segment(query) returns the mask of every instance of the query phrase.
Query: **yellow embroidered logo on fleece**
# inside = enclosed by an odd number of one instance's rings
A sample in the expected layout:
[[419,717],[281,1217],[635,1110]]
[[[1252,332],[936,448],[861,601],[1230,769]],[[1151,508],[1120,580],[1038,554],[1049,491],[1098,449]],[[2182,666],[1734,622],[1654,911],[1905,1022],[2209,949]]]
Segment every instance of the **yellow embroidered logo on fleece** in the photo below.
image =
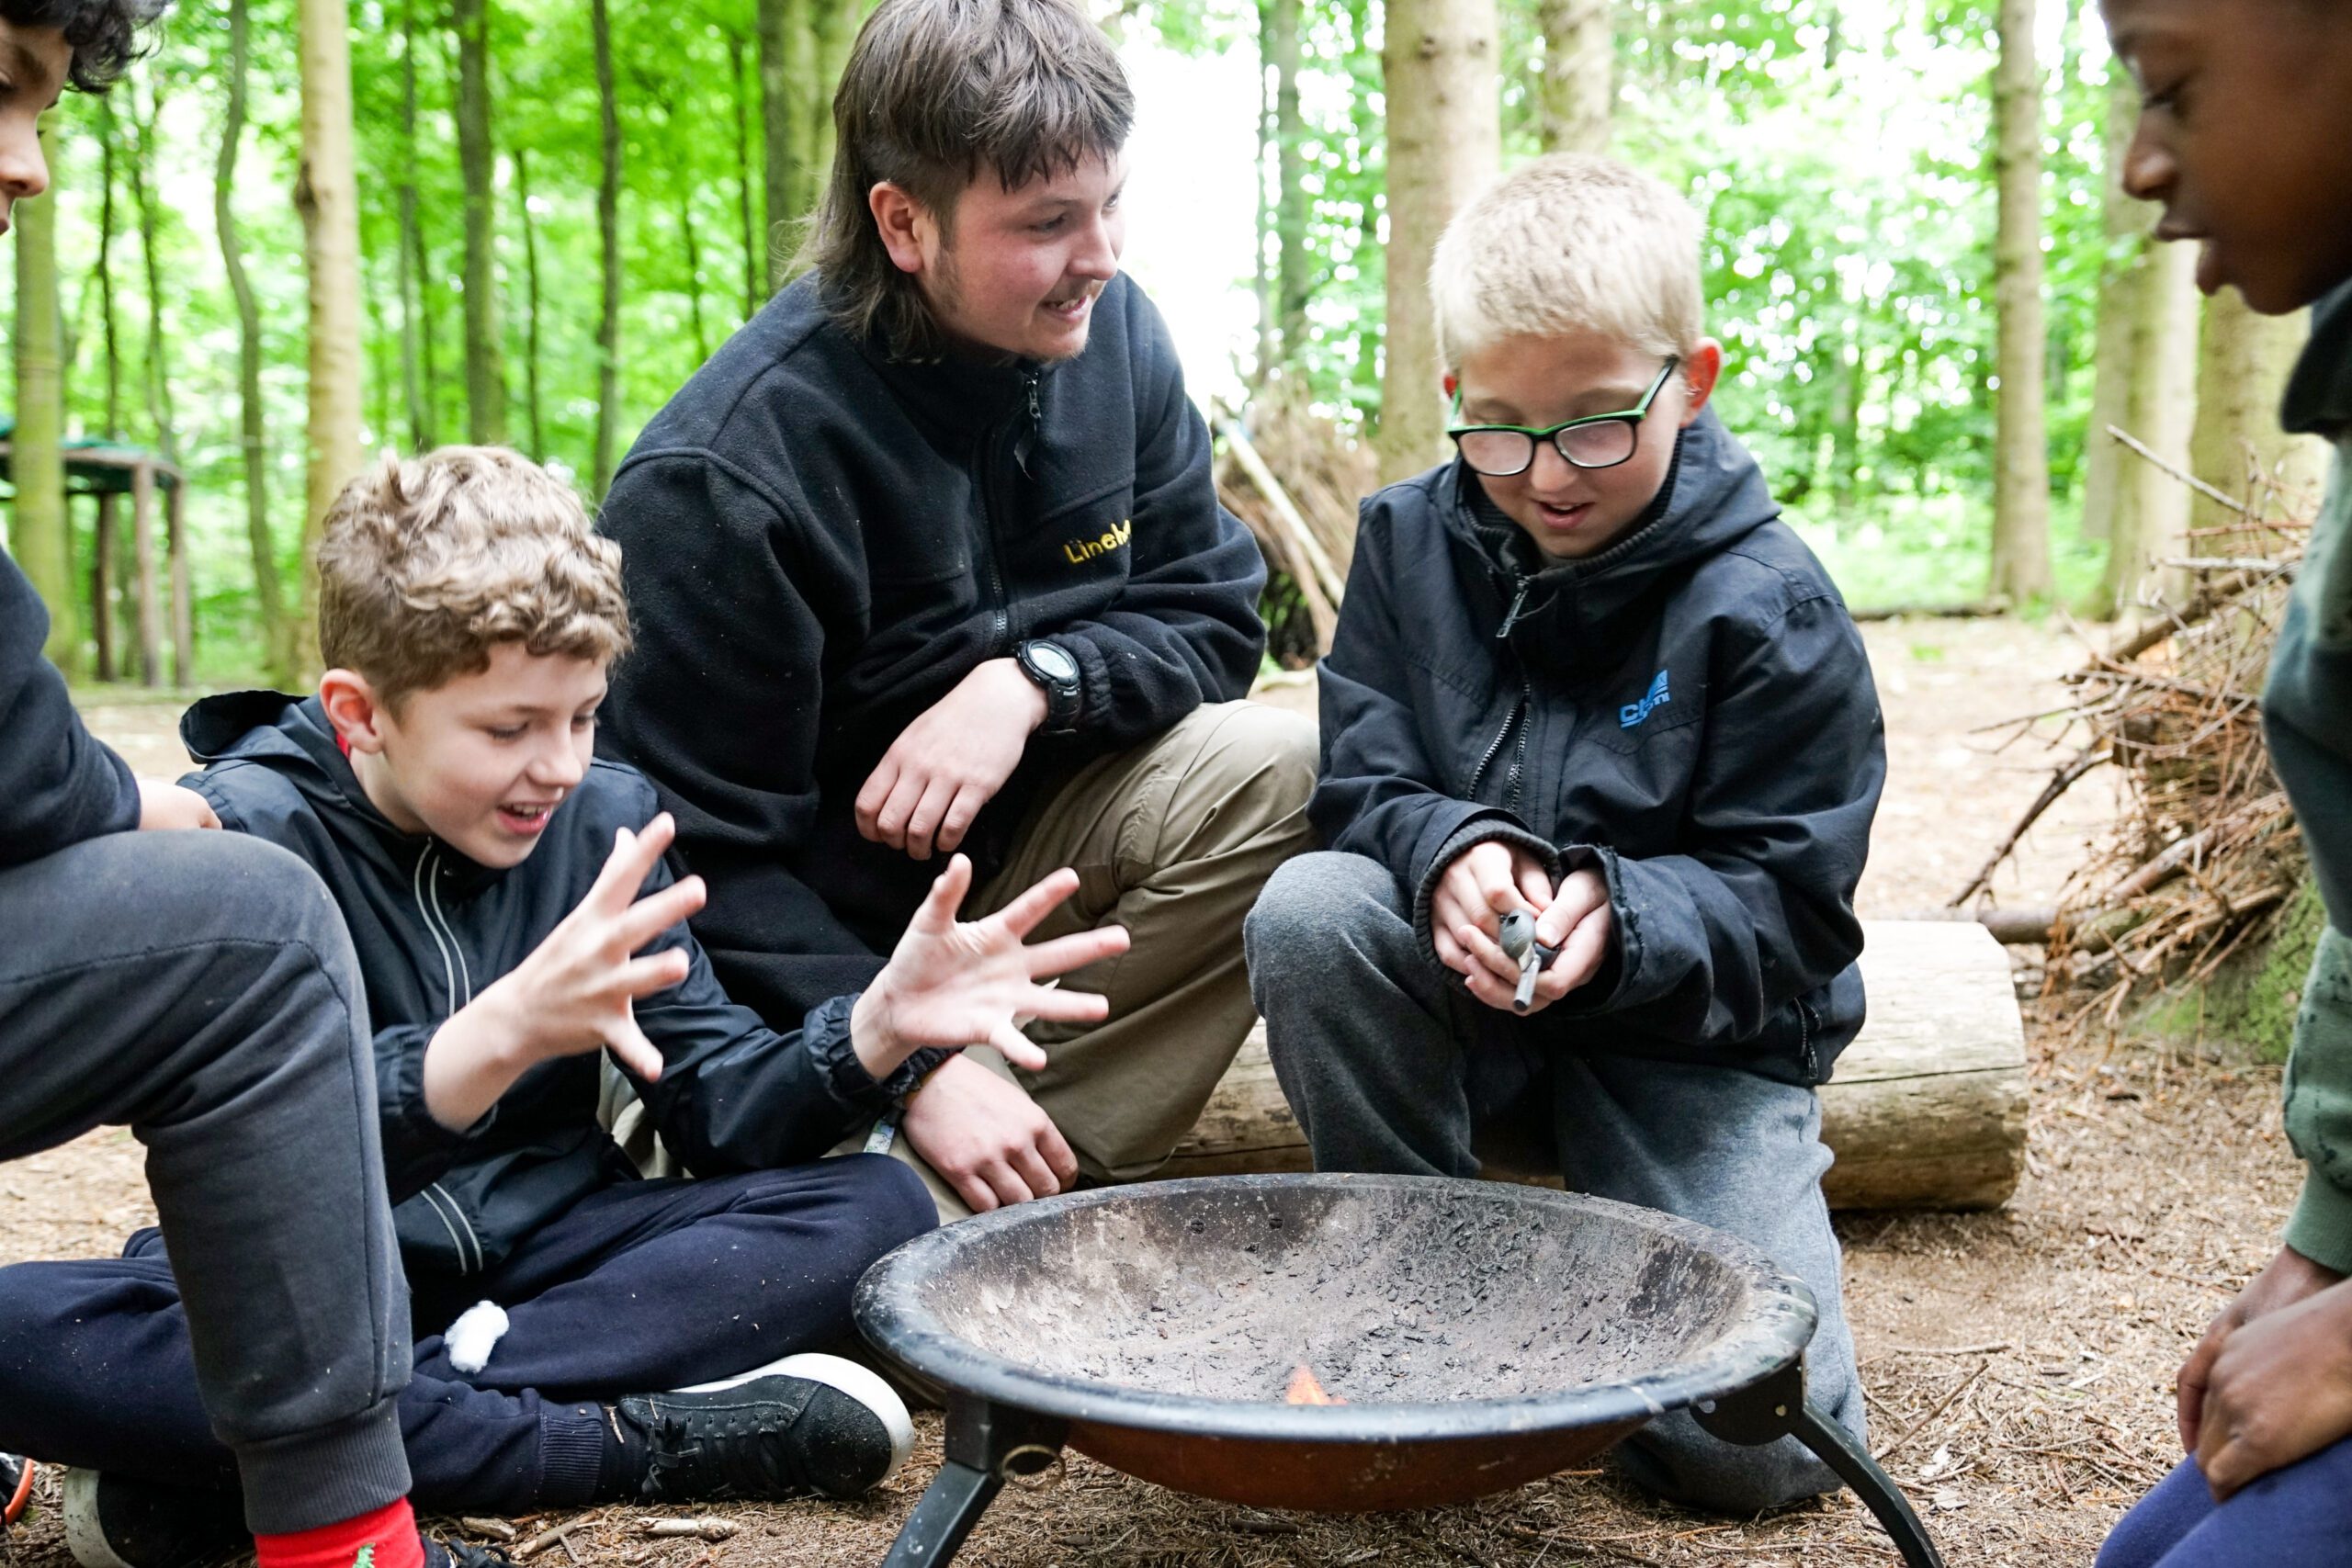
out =
[[1098,556],[1114,551],[1127,545],[1131,536],[1131,520],[1123,520],[1095,538],[1066,540],[1063,547],[1066,558],[1071,564],[1080,564]]

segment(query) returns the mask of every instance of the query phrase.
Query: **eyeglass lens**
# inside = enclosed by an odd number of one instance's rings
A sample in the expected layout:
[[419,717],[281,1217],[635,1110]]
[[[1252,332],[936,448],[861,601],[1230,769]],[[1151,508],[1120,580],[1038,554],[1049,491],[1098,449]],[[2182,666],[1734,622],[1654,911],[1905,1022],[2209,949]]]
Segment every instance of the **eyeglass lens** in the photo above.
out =
[[[1616,466],[1632,457],[1638,429],[1630,420],[1610,420],[1590,424],[1571,426],[1556,433],[1553,439],[1564,457],[1575,466],[1590,468]],[[1533,462],[1535,438],[1520,431],[1495,429],[1465,432],[1459,437],[1459,450],[1473,470],[1492,476],[1510,476],[1525,471]]]

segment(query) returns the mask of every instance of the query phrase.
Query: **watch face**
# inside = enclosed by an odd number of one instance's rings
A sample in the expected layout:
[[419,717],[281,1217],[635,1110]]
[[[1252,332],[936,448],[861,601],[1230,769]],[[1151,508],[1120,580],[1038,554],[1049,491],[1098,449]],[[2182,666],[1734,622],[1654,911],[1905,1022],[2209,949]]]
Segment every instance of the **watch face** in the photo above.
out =
[[1026,645],[1028,662],[1042,676],[1058,684],[1073,684],[1079,678],[1079,669],[1074,660],[1069,652],[1052,642],[1034,641]]

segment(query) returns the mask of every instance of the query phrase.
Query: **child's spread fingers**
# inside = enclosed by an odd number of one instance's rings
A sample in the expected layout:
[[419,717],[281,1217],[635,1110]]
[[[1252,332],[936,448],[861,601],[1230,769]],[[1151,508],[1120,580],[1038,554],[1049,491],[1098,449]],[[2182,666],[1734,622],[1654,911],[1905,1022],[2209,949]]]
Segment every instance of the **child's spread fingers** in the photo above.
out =
[[910,925],[943,933],[951,928],[970,886],[972,875],[971,863],[967,857],[958,854],[952,857],[947,866],[934,880]]
[[1129,935],[1125,928],[1114,925],[1079,932],[1026,947],[1029,972],[1032,979],[1068,974],[1090,964],[1124,953],[1129,947]]
[[1046,1053],[1008,1021],[991,1031],[988,1043],[996,1049],[1013,1066],[1031,1071],[1041,1070],[1046,1064]]
[[613,1056],[639,1077],[649,1082],[659,1080],[664,1062],[660,1053],[637,1024],[632,1015],[626,1015],[606,1032],[605,1043]]
[[690,876],[633,903],[617,917],[614,931],[624,952],[636,953],[701,909],[707,898],[707,888],[700,876]]
[[1048,874],[1011,900],[994,918],[1017,939],[1023,939],[1052,911],[1076,892],[1080,885],[1079,874],[1066,866]]
[[1109,1016],[1108,999],[1100,994],[1039,987],[1032,988],[1016,1016],[1020,1020],[1045,1020],[1049,1021],[1077,1023],[1099,1022]]
[[684,949],[677,948],[631,960],[622,967],[618,978],[618,988],[631,998],[640,998],[673,987],[684,981],[690,970],[690,962]]

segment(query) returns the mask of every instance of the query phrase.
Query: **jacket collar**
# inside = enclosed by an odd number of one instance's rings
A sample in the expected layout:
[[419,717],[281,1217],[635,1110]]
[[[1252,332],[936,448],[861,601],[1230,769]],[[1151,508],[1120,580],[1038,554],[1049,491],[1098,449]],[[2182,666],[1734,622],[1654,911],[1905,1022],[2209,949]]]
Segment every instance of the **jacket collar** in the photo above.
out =
[[2281,423],[2290,434],[2317,434],[2338,441],[2352,434],[2352,282],[2347,282],[2319,301],[2313,310],[2311,338],[2289,382],[2282,405]]

